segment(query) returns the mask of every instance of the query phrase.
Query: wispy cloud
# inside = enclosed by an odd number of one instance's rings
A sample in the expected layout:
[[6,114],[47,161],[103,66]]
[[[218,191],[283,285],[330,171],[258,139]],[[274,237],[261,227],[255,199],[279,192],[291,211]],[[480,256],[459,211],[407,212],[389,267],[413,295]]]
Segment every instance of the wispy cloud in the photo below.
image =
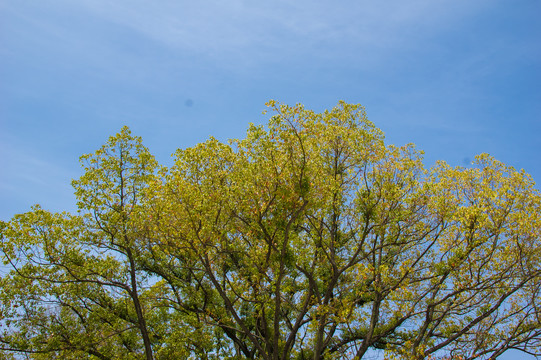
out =
[[0,174],[0,191],[3,195],[3,201],[10,205],[9,214],[3,206],[0,213],[0,219],[4,220],[15,212],[27,212],[32,204],[39,203],[46,208],[59,211],[66,209],[67,204],[74,206],[73,196],[68,195],[73,192],[70,186],[71,179],[77,176],[77,171],[61,165],[58,159],[47,159],[45,155],[30,149],[28,145],[13,141],[4,133],[0,138],[0,166],[2,170]]
[[[429,1],[419,0],[407,2],[396,0],[379,3],[367,1],[347,1],[340,4],[328,1],[319,2],[301,1],[294,2],[280,1],[265,3],[259,2],[255,3],[243,0],[186,2],[170,1],[151,2],[138,0],[127,1],[81,0],[76,2],[60,0],[54,3],[56,12],[84,12],[97,18],[126,28],[176,51],[185,52],[215,60],[225,66],[230,65],[244,66],[272,62],[274,58],[282,61],[304,52],[317,57],[338,57],[351,52],[351,48],[364,49],[363,57],[356,60],[373,66],[397,49],[409,47],[422,37],[430,36],[430,32],[446,29],[459,18],[478,11],[487,5],[487,1]],[[58,36],[68,37],[71,33],[59,30]],[[329,55],[325,50],[334,50]],[[77,40],[71,40],[75,47]],[[102,55],[104,49],[98,49]]]

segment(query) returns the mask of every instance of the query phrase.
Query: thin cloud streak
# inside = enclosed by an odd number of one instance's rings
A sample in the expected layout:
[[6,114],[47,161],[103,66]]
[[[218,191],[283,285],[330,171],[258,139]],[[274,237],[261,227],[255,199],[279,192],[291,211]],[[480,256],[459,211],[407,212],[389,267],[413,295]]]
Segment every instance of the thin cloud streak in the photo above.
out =
[[[213,60],[219,60],[217,65],[238,67],[249,66],[261,66],[270,62],[283,60],[305,52],[317,57],[341,57],[340,50],[346,53],[352,48],[366,49],[362,59],[355,59],[371,67],[376,66],[398,49],[405,49],[435,32],[446,30],[458,19],[481,10],[488,3],[480,0],[473,5],[466,1],[390,1],[384,6],[370,2],[351,2],[338,6],[330,2],[313,3],[305,1],[292,4],[284,1],[277,1],[270,4],[259,3],[255,5],[246,1],[239,0],[227,2],[212,1],[190,2],[163,1],[159,2],[82,0],[58,5],[57,12],[65,5],[69,9],[91,14],[102,21],[108,22],[127,28],[168,48]],[[337,53],[327,54],[317,48],[323,45],[337,49]]]
[[10,142],[4,134],[0,139],[0,152],[2,156],[0,162],[2,170],[0,177],[0,190],[5,197],[4,201],[17,200],[18,209],[12,209],[7,213],[5,208],[1,208],[0,219],[6,220],[13,215],[13,211],[20,212],[27,211],[30,206],[37,203],[54,210],[64,210],[66,203],[73,204],[74,196],[67,195],[73,193],[69,182],[79,174],[73,169],[69,169],[61,166],[57,159],[48,159],[26,147]]

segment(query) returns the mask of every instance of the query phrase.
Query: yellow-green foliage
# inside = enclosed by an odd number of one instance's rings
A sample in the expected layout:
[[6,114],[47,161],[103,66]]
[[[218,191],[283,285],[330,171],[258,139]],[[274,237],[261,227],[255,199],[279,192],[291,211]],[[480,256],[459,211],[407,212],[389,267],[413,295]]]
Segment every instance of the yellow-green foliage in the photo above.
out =
[[509,348],[541,354],[541,266],[540,261],[541,197],[531,178],[483,153],[471,168],[454,168],[442,162],[426,170],[421,153],[413,145],[385,146],[382,132],[367,120],[363,107],[340,102],[334,109],[320,113],[271,101],[268,105],[272,115],[266,127],[250,125],[245,138],[224,144],[213,138],[192,148],[177,150],[173,167],[161,168],[141,142],[125,128],[95,153],[81,157],[85,174],[73,182],[80,211],[76,214],[53,214],[38,207],[1,224],[2,259],[12,270],[0,279],[0,348],[3,356],[22,355],[29,358],[152,359],[359,359],[378,348],[388,359],[493,359]]

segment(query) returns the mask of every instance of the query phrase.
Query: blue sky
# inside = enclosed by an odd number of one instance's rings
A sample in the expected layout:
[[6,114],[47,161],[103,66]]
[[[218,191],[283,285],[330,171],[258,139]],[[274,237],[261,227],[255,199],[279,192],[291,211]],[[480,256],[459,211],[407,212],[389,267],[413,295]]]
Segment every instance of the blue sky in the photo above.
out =
[[75,209],[70,180],[81,175],[78,156],[95,150],[125,124],[131,127],[163,164],[171,164],[170,156],[176,149],[191,146],[212,136],[224,140],[242,137],[249,122],[265,123],[264,104],[269,98],[292,104],[300,102],[317,111],[332,107],[341,99],[366,106],[369,118],[386,133],[387,143],[402,144],[412,142],[425,151],[427,166],[440,158],[454,165],[466,165],[477,153],[488,152],[507,164],[524,169],[541,183],[541,21],[541,0],[491,0],[287,1],[259,1],[237,0],[220,1],[62,0],[0,0],[0,219],[5,220],[37,203],[54,211]]
[[340,99],[365,105],[370,119],[386,133],[388,143],[402,144],[412,142],[425,151],[427,166],[440,158],[454,165],[464,165],[480,152],[488,152],[504,162],[527,171],[539,182],[541,177],[541,120],[541,25],[537,22],[541,9],[539,0],[489,1],[321,1],[279,1],[257,2],[244,0],[187,2],[183,1],[95,0],[0,0],[0,195],[0,218],[6,219],[36,203],[53,210],[74,209],[70,180],[80,175],[78,156],[93,151],[126,123],[164,164],[176,148],[194,145],[212,135],[223,140],[242,137],[249,122],[264,123],[264,103],[271,98],[291,104],[299,102],[317,110],[333,107]]

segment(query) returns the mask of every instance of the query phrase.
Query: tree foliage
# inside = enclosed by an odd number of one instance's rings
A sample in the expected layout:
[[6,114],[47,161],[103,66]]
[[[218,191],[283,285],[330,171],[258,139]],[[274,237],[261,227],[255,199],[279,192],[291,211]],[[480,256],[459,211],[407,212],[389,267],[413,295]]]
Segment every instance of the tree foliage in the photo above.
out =
[[270,101],[268,105],[273,113],[266,127],[250,125],[245,138],[224,144],[213,138],[194,147],[176,151],[174,166],[161,168],[145,146],[125,128],[95,153],[81,157],[85,174],[74,182],[79,213],[51,213],[38,206],[1,224],[2,258],[11,269],[0,280],[0,347],[4,357],[86,359],[222,359],[361,359],[377,350],[388,359],[489,359],[511,348],[541,355],[541,197],[530,177],[486,155],[479,155],[471,168],[451,167],[442,161],[426,170],[415,146],[385,146],[382,132],[369,122],[362,107],[341,102],[334,109],[319,113]]

